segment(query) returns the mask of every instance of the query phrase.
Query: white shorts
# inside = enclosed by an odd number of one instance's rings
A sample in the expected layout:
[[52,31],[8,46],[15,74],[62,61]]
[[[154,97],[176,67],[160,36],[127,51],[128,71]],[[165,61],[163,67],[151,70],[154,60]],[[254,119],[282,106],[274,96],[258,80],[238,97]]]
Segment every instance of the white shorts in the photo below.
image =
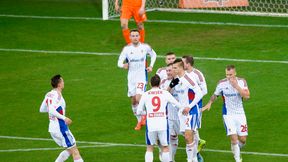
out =
[[138,94],[142,95],[146,90],[146,81],[139,81],[137,82],[133,82],[129,83],[128,81],[128,97],[135,96],[137,94]]
[[184,130],[191,130],[196,131],[199,127],[199,123],[198,121],[199,119],[197,114],[187,115],[185,116],[181,114],[179,115],[180,125],[180,132],[182,133],[186,131]]
[[180,121],[178,120],[168,120],[169,130],[170,135],[174,136],[179,135],[180,131]]
[[59,132],[55,133],[57,132],[50,132],[51,136],[56,143],[60,146],[64,147],[65,148],[70,148],[76,145],[76,142],[74,137],[70,130],[67,131],[63,133]]
[[234,134],[236,134],[240,136],[247,136],[248,134],[248,128],[246,118],[247,117],[243,114],[244,115],[223,115],[224,125],[224,126],[226,130],[227,136]]
[[169,144],[169,131],[167,130],[163,130],[165,131],[152,131],[150,132],[146,131],[146,144],[149,145],[158,145],[158,144],[157,140],[158,141],[160,142],[161,146],[168,146]]

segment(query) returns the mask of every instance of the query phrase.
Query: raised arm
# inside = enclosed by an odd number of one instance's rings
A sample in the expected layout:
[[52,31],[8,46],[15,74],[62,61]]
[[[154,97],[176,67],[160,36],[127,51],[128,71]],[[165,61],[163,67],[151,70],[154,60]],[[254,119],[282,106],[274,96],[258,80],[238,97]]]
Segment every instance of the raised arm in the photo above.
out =
[[243,97],[245,99],[249,99],[250,97],[250,92],[247,86],[247,84],[245,80],[243,78],[244,85],[243,89],[242,86],[241,88],[236,79],[237,78],[232,78],[229,80],[231,85],[240,93],[241,97]]

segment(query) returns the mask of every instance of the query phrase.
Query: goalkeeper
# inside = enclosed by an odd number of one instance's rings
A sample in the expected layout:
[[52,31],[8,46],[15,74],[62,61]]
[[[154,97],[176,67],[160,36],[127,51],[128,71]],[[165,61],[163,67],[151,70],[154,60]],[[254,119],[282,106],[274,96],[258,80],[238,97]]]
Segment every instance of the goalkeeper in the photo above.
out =
[[133,17],[137,25],[140,35],[140,42],[143,43],[145,38],[144,22],[147,19],[145,11],[145,6],[146,0],[122,0],[122,2],[121,11],[119,5],[118,0],[115,0],[115,8],[116,12],[120,12],[121,15],[120,18],[121,25],[122,31],[123,36],[127,44],[131,43],[129,36],[130,36],[130,30],[128,27],[128,23],[130,18]]

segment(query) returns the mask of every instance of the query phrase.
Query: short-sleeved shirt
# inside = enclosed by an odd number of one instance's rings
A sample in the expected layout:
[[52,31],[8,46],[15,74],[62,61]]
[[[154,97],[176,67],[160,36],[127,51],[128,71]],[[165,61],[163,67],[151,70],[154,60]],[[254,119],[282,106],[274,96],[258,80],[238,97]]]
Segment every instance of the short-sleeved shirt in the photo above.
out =
[[[232,86],[228,80],[229,79],[223,79],[219,81],[215,91],[214,94],[214,95],[219,96],[221,95],[223,99],[223,107],[222,111],[223,115],[230,115],[245,114],[243,106],[242,98],[239,92]],[[239,86],[243,89],[247,89],[248,91],[248,87],[245,79],[241,78],[236,78]]]

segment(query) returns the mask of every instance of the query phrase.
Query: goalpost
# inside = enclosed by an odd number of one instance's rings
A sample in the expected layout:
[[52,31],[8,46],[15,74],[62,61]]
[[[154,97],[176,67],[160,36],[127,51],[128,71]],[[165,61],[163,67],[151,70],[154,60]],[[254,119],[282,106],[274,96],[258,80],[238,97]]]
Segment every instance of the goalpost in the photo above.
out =
[[[185,12],[211,13],[230,14],[250,15],[269,16],[275,16],[288,17],[288,0],[146,0],[146,11],[162,11]],[[115,12],[114,4],[114,0],[102,0],[102,4],[103,20],[107,20],[107,19],[119,16],[119,13]],[[118,1],[121,3],[121,0]]]

